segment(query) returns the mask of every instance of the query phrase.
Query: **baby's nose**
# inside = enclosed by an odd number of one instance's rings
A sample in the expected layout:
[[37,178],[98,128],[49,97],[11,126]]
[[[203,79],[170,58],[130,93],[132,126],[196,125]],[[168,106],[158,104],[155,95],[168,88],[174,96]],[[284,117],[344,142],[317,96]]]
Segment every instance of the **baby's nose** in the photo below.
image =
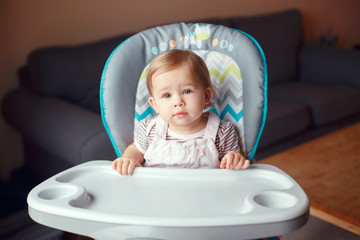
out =
[[179,98],[175,99],[174,103],[174,107],[179,107],[184,106],[184,102],[182,98],[181,97],[177,97]]
[[184,106],[184,103],[182,102],[176,102],[178,103],[174,103],[174,107],[179,107]]

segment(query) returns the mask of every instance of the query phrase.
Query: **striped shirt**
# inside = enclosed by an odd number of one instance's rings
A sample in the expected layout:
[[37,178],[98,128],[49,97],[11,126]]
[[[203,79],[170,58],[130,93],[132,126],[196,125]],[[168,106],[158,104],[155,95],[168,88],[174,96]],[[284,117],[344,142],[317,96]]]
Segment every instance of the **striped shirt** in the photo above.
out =
[[[224,121],[220,121],[219,127],[217,133],[215,144],[219,154],[219,160],[221,160],[228,152],[233,151],[240,151],[240,148],[238,144],[239,138],[234,126],[232,123]],[[138,134],[135,140],[135,145],[143,155],[144,155],[150,144],[154,139],[156,124],[151,127],[151,129],[147,129],[151,120],[142,120],[139,125],[138,130]],[[190,140],[198,139],[203,138],[205,129],[193,134],[186,135],[173,132],[168,128],[166,140],[171,141],[176,141],[180,143]]]

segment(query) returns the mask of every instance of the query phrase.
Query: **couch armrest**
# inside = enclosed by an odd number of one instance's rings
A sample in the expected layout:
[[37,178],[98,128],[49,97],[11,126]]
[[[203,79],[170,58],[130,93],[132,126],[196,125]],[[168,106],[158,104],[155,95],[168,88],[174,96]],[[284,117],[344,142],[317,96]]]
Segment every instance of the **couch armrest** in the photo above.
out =
[[7,95],[3,102],[3,114],[7,121],[14,127],[25,137],[30,139],[39,146],[58,157],[65,160],[74,165],[90,160],[101,159],[114,159],[116,156],[106,132],[102,124],[100,115],[75,105],[65,100],[37,95],[25,88],[20,88]]
[[314,45],[304,45],[300,52],[300,62],[299,77],[300,81],[309,83],[322,84],[345,85],[349,86],[360,87],[360,52],[344,49]]

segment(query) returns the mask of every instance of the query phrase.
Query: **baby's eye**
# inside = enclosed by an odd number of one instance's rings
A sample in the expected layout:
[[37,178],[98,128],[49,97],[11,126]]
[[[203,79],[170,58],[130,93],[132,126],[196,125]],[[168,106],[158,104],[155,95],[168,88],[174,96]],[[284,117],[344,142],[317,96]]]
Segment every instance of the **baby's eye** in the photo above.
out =
[[184,94],[188,94],[192,92],[191,90],[187,89],[188,90],[184,90],[183,93]]
[[166,93],[162,95],[162,98],[168,98],[172,96],[168,93]]

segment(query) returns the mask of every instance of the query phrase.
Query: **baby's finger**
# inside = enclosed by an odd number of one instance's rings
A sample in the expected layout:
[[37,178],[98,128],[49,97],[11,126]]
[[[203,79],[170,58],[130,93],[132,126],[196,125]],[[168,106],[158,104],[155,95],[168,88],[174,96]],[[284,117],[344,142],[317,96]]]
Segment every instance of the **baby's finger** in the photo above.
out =
[[231,168],[233,164],[234,158],[234,154],[233,153],[229,153],[229,154],[227,158],[226,168],[228,169],[232,169]]
[[117,165],[118,159],[115,159],[112,163],[112,168],[115,170],[117,170]]
[[250,165],[250,161],[245,159],[246,158],[242,158],[241,160],[236,167],[237,170],[241,169],[245,169],[249,167]]
[[131,176],[132,175],[134,170],[136,166],[136,165],[132,160],[129,164],[128,169],[128,174]]
[[135,168],[137,167],[141,167],[141,164],[139,162],[135,161],[131,161],[129,165],[129,175],[132,175]]
[[128,174],[129,162],[131,161],[128,160],[124,160],[126,161],[123,161],[122,167],[121,174],[125,174],[124,175]]
[[121,174],[122,164],[123,161],[120,159],[119,158],[117,162],[116,171],[120,174]]
[[232,166],[233,169],[237,169],[238,165],[241,164],[242,158],[243,157],[239,154],[234,154],[234,158]]
[[240,156],[239,154],[237,163],[234,169],[239,170],[240,168],[241,170],[245,162],[245,158],[241,155]]
[[220,168],[225,168],[226,167],[227,157],[225,157],[227,156],[223,157],[223,159],[222,159],[220,164]]
[[245,160],[245,162],[242,168],[243,169],[247,169],[250,165],[250,161],[249,160]]

